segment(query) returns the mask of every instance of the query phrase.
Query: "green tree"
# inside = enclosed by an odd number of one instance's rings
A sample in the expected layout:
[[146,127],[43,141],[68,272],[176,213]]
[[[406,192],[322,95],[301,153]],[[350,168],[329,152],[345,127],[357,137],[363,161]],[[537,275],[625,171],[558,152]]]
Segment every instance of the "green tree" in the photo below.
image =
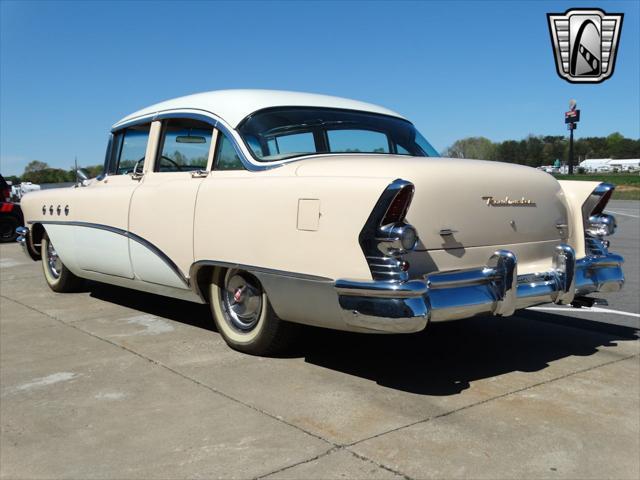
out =
[[24,172],[25,174],[28,173],[35,172],[47,169],[50,167],[47,163],[36,160],[33,160],[26,165]]
[[456,142],[447,149],[445,154],[450,157],[459,158],[466,158],[486,160],[493,160],[495,153],[495,145],[488,139],[484,137],[470,137],[456,141]]
[[[566,162],[568,158],[569,143],[567,137],[561,136],[540,136],[531,135],[521,140],[507,140],[495,143],[483,137],[470,137],[458,140],[445,150],[445,154],[451,157],[464,158],[490,159],[505,162],[524,164],[535,167],[543,165],[553,165],[556,159]],[[640,139],[633,139],[627,138],[616,132],[606,137],[585,137],[576,139],[574,143],[574,152],[576,163],[587,158],[613,158],[617,159],[634,158],[640,158]]]

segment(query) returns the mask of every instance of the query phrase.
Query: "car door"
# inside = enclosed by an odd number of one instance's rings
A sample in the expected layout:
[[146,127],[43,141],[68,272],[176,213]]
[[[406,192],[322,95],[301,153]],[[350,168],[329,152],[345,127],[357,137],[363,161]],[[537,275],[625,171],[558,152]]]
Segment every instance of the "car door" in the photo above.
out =
[[213,126],[201,121],[185,118],[169,118],[159,122],[154,122],[154,127],[160,130],[158,145],[153,163],[144,174],[139,186],[133,193],[129,214],[129,229],[131,233],[129,244],[131,260],[135,276],[144,281],[177,288],[188,289],[186,278],[194,258],[193,249],[193,228],[194,210],[199,187],[208,174],[213,152],[212,145],[215,141]]
[[[128,278],[134,277],[129,254],[128,236],[129,208],[131,197],[140,184],[139,176],[133,173],[135,168],[142,169],[149,153],[148,149],[153,142],[149,142],[150,132],[150,122],[115,132],[112,138],[105,167],[105,174],[88,187],[75,189],[74,194],[69,200],[70,217],[75,221],[64,232],[64,236],[52,231],[56,229],[63,231],[61,226],[52,225],[47,228],[53,236],[57,237],[61,247],[63,243],[73,245],[73,255],[79,268],[83,270]],[[55,244],[57,238],[52,238]]]

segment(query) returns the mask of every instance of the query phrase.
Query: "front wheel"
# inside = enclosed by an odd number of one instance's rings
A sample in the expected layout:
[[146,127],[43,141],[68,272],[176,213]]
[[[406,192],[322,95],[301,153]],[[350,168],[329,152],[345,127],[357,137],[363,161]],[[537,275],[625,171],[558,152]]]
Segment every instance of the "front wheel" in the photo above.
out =
[[49,287],[54,291],[60,293],[66,293],[76,291],[82,286],[82,279],[73,274],[62,262],[49,238],[46,233],[43,236],[41,246],[41,257],[45,279]]
[[210,286],[210,303],[214,319],[219,332],[230,347],[236,350],[253,355],[272,355],[282,351],[291,343],[296,326],[288,322],[282,321],[276,316],[258,279],[249,273],[241,270],[230,269],[226,271],[219,271]]

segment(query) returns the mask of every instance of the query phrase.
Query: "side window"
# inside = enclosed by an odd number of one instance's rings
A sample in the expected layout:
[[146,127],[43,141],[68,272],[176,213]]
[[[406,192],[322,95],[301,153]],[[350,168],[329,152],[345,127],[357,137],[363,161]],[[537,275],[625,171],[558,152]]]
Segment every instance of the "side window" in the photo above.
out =
[[343,129],[341,130],[331,130],[327,131],[329,143],[329,150],[332,152],[344,152],[389,153],[389,142],[387,137],[384,133],[368,130]]
[[316,153],[316,150],[313,133],[309,132],[304,132],[277,136],[268,140],[269,151],[271,155],[285,154],[288,156],[295,154]]
[[218,137],[215,158],[215,170],[243,170],[245,169],[233,145],[223,132],[220,131]]
[[206,123],[188,119],[169,119],[164,125],[161,142],[162,147],[155,165],[155,171],[162,172],[194,171],[195,170],[206,169],[211,142],[213,127]]
[[112,141],[111,159],[108,168],[108,173],[112,175],[120,175],[132,173],[137,166],[137,171],[142,171],[149,136],[150,124],[142,125],[131,127],[116,133]]

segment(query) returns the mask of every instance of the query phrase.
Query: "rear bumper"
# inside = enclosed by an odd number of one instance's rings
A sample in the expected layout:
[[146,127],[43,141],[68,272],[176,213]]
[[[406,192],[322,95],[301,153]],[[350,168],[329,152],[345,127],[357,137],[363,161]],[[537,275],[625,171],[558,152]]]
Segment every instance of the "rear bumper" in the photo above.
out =
[[622,270],[623,258],[619,255],[607,252],[600,256],[590,256],[576,260],[574,250],[568,245],[562,244],[557,246],[553,261],[553,268],[547,272],[519,275],[517,259],[511,251],[498,250],[489,259],[486,265],[474,269],[439,272],[427,275],[424,279],[403,282],[357,282],[339,279],[335,284],[345,322],[354,327],[387,332],[415,332],[424,329],[429,321],[437,322],[465,318],[483,314],[510,316],[518,309],[542,303],[570,304],[576,296],[599,292],[618,291],[625,281]]

